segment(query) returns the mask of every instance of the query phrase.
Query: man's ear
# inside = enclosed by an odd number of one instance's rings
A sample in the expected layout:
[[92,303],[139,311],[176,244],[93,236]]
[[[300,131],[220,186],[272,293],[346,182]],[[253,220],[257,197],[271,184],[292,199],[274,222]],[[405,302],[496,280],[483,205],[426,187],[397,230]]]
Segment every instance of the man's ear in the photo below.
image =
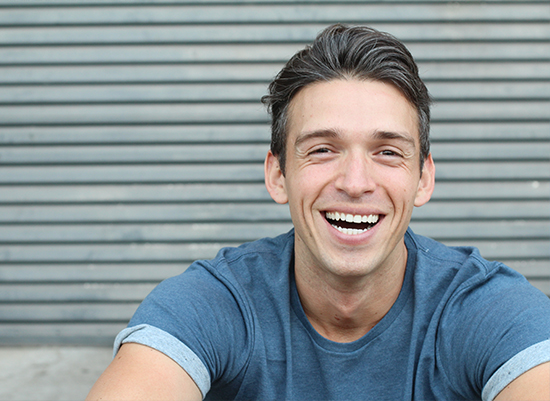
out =
[[429,201],[434,190],[435,182],[435,167],[431,153],[425,160],[415,199],[414,206],[419,207],[423,205]]
[[285,178],[281,170],[278,158],[273,155],[271,151],[268,151],[264,164],[265,184],[268,191],[274,201],[280,204],[285,204],[288,202],[288,198],[285,185]]

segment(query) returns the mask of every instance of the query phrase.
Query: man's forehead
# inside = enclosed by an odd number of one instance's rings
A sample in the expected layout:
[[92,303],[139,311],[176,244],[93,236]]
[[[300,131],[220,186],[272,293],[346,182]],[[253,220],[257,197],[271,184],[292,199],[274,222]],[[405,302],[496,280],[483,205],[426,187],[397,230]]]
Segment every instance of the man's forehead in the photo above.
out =
[[[406,142],[416,148],[419,141],[419,133],[418,114],[416,109],[401,92],[396,86],[382,81],[347,80],[337,79],[337,80],[317,82],[305,86],[295,95],[289,104],[287,119],[287,140],[294,139],[296,145],[314,137],[328,137],[337,138],[345,132],[344,127],[352,126],[354,121],[362,125],[356,128],[366,134],[377,140],[396,140]],[[363,95],[358,97],[353,93],[357,87],[366,86],[370,86],[367,96]],[[356,108],[359,112],[347,114],[349,110]],[[379,110],[380,104],[384,104],[385,109]],[[378,121],[380,126],[372,129]]]

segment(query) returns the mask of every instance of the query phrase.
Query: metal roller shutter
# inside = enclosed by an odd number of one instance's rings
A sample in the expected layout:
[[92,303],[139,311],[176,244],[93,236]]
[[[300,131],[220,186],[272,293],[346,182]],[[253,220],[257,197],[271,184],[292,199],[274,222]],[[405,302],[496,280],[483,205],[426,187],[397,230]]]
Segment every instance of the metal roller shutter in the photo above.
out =
[[259,99],[282,64],[329,23],[366,24],[398,36],[409,46],[434,97],[432,140],[437,170],[437,187],[432,202],[414,212],[413,230],[452,245],[477,245],[485,257],[504,261],[527,276],[535,286],[550,295],[550,13],[548,1],[307,1],[214,1],[0,0],[0,344],[111,344],[114,334],[123,328],[142,298],[163,278],[182,272],[194,259],[212,257],[220,247],[284,232],[291,227],[287,209],[273,203],[264,189],[262,164],[269,142],[268,118]]

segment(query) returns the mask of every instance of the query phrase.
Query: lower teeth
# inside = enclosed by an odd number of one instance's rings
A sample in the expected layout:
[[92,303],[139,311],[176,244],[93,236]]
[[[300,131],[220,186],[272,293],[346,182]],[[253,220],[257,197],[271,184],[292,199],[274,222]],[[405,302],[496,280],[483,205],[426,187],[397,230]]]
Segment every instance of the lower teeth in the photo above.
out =
[[365,232],[369,230],[371,228],[359,229],[347,228],[343,228],[338,226],[332,225],[333,227],[342,233],[348,235],[357,235]]

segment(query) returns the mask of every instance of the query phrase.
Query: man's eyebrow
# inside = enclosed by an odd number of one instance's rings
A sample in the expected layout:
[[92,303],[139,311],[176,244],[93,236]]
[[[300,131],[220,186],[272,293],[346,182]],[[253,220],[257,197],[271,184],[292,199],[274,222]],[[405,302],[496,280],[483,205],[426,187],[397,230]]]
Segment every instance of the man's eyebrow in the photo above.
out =
[[413,137],[407,134],[389,131],[378,131],[373,135],[374,139],[379,140],[397,140],[402,141],[407,143],[415,149],[416,147],[416,143]]
[[[311,139],[321,138],[325,138],[336,139],[342,136],[340,134],[338,131],[331,129],[323,129],[315,131],[302,133],[296,139],[294,146],[297,148],[303,143]],[[381,130],[375,132],[372,138],[375,140],[396,140],[404,142],[409,145],[414,149],[416,149],[416,143],[413,137],[408,134],[390,131],[385,131]]]
[[297,148],[303,143],[311,139],[320,138],[336,138],[341,137],[337,131],[330,129],[318,130],[301,134],[297,137],[294,146]]

